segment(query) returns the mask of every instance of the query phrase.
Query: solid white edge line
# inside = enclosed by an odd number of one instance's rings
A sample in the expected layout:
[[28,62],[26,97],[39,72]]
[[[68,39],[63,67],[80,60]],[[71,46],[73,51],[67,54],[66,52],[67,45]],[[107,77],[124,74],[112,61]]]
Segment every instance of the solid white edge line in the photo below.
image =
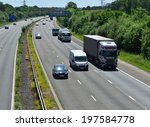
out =
[[92,70],[97,73],[99,72],[95,69]]
[[[63,110],[63,108],[57,95],[56,94],[54,89],[49,79],[45,69],[42,63],[36,48],[33,38],[32,39],[35,51],[39,60],[40,64],[45,75],[51,90],[55,100],[57,104],[59,109],[62,110]],[[32,30],[32,32],[33,32],[33,31]]]
[[[13,75],[13,79],[12,92],[11,105],[11,110],[14,110],[14,99],[15,95],[14,97],[15,93],[15,85],[16,71],[16,64],[17,54],[19,41],[16,46],[15,55],[14,62]],[[20,36],[21,36],[21,35],[20,34]]]
[[71,73],[71,72],[70,68],[68,71]]
[[150,86],[147,84],[141,81],[127,73],[122,70],[118,68],[117,67],[118,70],[130,77],[140,83],[144,85],[145,85],[145,86],[150,88]]
[[136,101],[133,97],[129,96],[128,95],[129,98],[136,102]]
[[96,102],[97,101],[93,95],[91,95],[91,98]]

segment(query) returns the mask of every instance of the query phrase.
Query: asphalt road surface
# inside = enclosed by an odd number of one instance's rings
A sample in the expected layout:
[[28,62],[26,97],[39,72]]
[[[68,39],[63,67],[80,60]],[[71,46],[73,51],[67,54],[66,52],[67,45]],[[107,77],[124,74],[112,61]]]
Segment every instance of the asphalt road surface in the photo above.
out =
[[24,26],[32,22],[33,21],[30,20],[26,21],[22,21],[16,22],[16,25],[11,24],[10,26],[9,24],[9,29],[1,28],[0,31],[0,110],[10,110],[12,107],[13,99],[12,101],[13,95],[14,82],[13,78],[14,79],[15,57],[16,49],[18,42],[19,37],[20,37],[22,26]]
[[[33,38],[37,50],[45,70],[48,76],[49,80],[50,80],[57,95],[63,108],[67,110],[107,110],[133,110],[150,109],[150,103],[149,99],[150,95],[150,81],[149,74],[147,74],[121,61],[119,61],[119,67],[115,70],[103,70],[99,68],[93,64],[89,62],[89,71],[75,71],[70,67],[69,62],[69,51],[73,49],[82,49],[82,44],[78,44],[81,42],[73,38],[71,43],[63,42],[63,43],[57,39],[57,36],[52,36],[51,30],[54,26],[54,22],[46,21],[46,25],[42,25],[42,22],[39,22],[39,26],[35,26],[33,30],[33,34],[34,34],[38,32],[41,33],[42,39],[35,39],[33,35]],[[54,79],[52,75],[52,66],[57,63],[64,63],[69,70],[69,79]],[[143,73],[145,74],[144,78],[142,76]]]

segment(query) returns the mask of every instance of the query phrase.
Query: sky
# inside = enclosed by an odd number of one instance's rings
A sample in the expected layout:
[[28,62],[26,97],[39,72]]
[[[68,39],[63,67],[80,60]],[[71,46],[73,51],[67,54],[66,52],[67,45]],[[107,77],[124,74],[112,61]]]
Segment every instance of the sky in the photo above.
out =
[[[33,6],[35,5],[39,7],[64,7],[68,4],[67,3],[71,1],[77,4],[78,7],[82,7],[93,6],[100,6],[101,4],[101,0],[25,0],[26,1],[26,5],[29,6]],[[23,4],[23,2],[24,0],[0,0],[0,2],[4,3],[2,4],[6,4],[6,3],[11,5],[15,7],[22,6]],[[106,3],[110,3],[114,1],[115,0],[104,0],[106,5]]]

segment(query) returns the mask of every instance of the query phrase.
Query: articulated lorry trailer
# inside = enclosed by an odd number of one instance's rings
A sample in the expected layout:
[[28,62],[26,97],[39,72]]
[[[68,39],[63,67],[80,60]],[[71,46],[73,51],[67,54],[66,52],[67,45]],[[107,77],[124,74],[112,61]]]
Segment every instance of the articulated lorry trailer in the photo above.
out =
[[84,42],[83,49],[84,51],[87,55],[88,59],[89,59],[93,61],[99,65],[100,67],[105,68],[103,67],[108,67],[108,68],[110,67],[115,69],[117,66],[118,59],[117,58],[117,46],[113,39],[107,38],[101,36],[95,35],[84,35]]

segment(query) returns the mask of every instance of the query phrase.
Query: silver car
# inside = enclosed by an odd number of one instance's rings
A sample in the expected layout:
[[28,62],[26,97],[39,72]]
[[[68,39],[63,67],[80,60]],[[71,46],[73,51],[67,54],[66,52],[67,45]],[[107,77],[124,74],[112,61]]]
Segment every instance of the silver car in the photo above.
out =
[[42,39],[41,34],[40,33],[36,33],[35,35],[35,39]]

